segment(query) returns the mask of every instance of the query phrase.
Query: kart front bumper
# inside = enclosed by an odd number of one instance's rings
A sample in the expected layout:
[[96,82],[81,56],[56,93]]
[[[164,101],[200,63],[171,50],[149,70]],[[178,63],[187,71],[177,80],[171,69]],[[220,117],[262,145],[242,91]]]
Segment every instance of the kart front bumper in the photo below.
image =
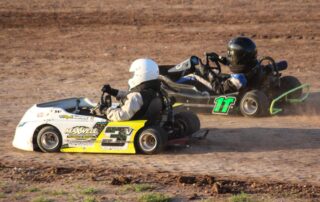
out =
[[22,122],[24,123],[19,123],[19,124],[16,129],[14,138],[12,143],[13,147],[23,150],[28,151],[32,151],[34,150],[33,141],[32,142],[34,132],[38,125],[37,123],[33,122]]

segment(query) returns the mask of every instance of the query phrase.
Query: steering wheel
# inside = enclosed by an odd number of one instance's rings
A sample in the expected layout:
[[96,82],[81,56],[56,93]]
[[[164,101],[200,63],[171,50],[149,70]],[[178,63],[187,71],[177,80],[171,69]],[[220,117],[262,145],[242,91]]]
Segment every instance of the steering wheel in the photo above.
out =
[[263,66],[261,65],[263,62],[264,61],[269,61],[267,62],[271,63],[272,66],[271,71],[272,69],[272,74],[278,76],[279,78],[280,74],[279,76],[279,71],[277,66],[273,58],[272,58],[268,56],[264,57],[259,61],[259,66]]
[[[210,52],[212,53],[205,53],[206,60],[206,64],[205,65],[209,67],[211,68],[209,69],[213,69],[218,71],[218,73],[213,72],[218,75],[221,73],[221,66],[219,62],[219,55],[214,52]],[[210,65],[210,61],[214,63],[217,66],[215,67],[211,67]]]
[[104,92],[103,92],[100,99],[100,104],[99,109],[100,113],[103,113],[104,109],[107,108],[111,107],[112,105],[112,100],[111,95],[107,94]]

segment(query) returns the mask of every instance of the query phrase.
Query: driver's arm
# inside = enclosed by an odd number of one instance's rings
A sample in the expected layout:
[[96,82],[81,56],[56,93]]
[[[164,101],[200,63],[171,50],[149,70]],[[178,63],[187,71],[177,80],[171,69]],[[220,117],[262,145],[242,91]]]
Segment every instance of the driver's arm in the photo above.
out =
[[117,95],[116,93],[116,98],[117,100],[121,100],[121,99],[125,98],[128,93],[128,91],[126,91],[118,90]]
[[137,112],[140,110],[143,104],[143,100],[141,94],[137,92],[133,92],[126,95],[127,98],[125,102],[124,101],[124,105],[119,108],[108,108],[105,114],[108,120],[109,119],[111,121],[121,121],[130,120],[135,114]]
[[242,88],[246,87],[247,85],[247,79],[244,74],[240,73],[241,74],[231,74],[229,79],[227,79],[224,83],[223,87],[224,89],[224,93],[229,93],[238,91]]

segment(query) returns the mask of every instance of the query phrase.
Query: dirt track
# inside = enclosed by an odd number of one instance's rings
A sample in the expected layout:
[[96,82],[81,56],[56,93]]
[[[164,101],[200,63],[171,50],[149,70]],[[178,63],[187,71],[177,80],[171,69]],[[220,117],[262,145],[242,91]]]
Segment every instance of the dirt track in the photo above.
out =
[[[147,3],[132,4],[127,1],[116,1],[112,3],[102,3],[98,1],[50,1],[0,1],[0,101],[2,108],[0,112],[0,163],[12,166],[65,166],[70,167],[85,166],[110,168],[141,169],[152,172],[165,171],[172,173],[181,173],[204,174],[229,178],[269,180],[307,184],[320,185],[320,105],[320,82],[319,60],[320,42],[320,3],[315,1],[285,1],[261,2],[252,4],[248,1],[235,2],[225,0],[208,4],[207,1],[151,1]],[[155,156],[97,155],[71,154],[45,154],[19,151],[11,147],[15,127],[23,114],[32,104],[55,99],[77,96],[85,96],[97,101],[102,83],[109,83],[113,86],[125,88],[128,76],[128,64],[137,57],[152,57],[160,64],[173,64],[181,61],[191,55],[201,56],[204,51],[213,51],[223,54],[228,39],[241,34],[251,37],[257,42],[259,55],[269,55],[277,59],[288,59],[289,69],[284,73],[296,76],[303,82],[312,83],[312,93],[309,101],[297,109],[291,109],[283,116],[258,119],[251,119],[239,117],[201,116],[202,126],[211,129],[206,141],[199,141],[186,148],[169,149],[165,154]]]

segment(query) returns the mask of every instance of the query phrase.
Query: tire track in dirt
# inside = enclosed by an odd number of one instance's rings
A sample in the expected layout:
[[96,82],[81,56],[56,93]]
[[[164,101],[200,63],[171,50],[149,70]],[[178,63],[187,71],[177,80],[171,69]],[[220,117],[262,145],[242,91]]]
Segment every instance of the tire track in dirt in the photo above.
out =
[[[185,12],[185,8],[181,9],[171,9],[172,11],[168,13],[168,9],[161,9],[149,11],[145,11],[145,9],[139,9],[119,11],[119,10],[98,11],[86,12],[66,12],[62,11],[58,12],[50,12],[40,11],[36,12],[20,11],[0,11],[0,24],[2,28],[23,27],[29,27],[50,26],[55,25],[65,27],[63,26],[78,25],[86,26],[101,25],[126,25],[143,26],[150,25],[173,24],[194,24],[205,23],[230,25],[239,24],[271,24],[280,22],[294,24],[304,24],[305,22],[317,24],[320,20],[320,16],[314,13],[307,15],[303,15],[299,12],[280,14],[282,13],[263,12],[256,16],[255,16],[250,13],[243,13],[241,18],[238,18],[238,14],[232,14],[218,13],[205,9],[198,9],[192,12]],[[277,15],[277,19],[273,17]]]

